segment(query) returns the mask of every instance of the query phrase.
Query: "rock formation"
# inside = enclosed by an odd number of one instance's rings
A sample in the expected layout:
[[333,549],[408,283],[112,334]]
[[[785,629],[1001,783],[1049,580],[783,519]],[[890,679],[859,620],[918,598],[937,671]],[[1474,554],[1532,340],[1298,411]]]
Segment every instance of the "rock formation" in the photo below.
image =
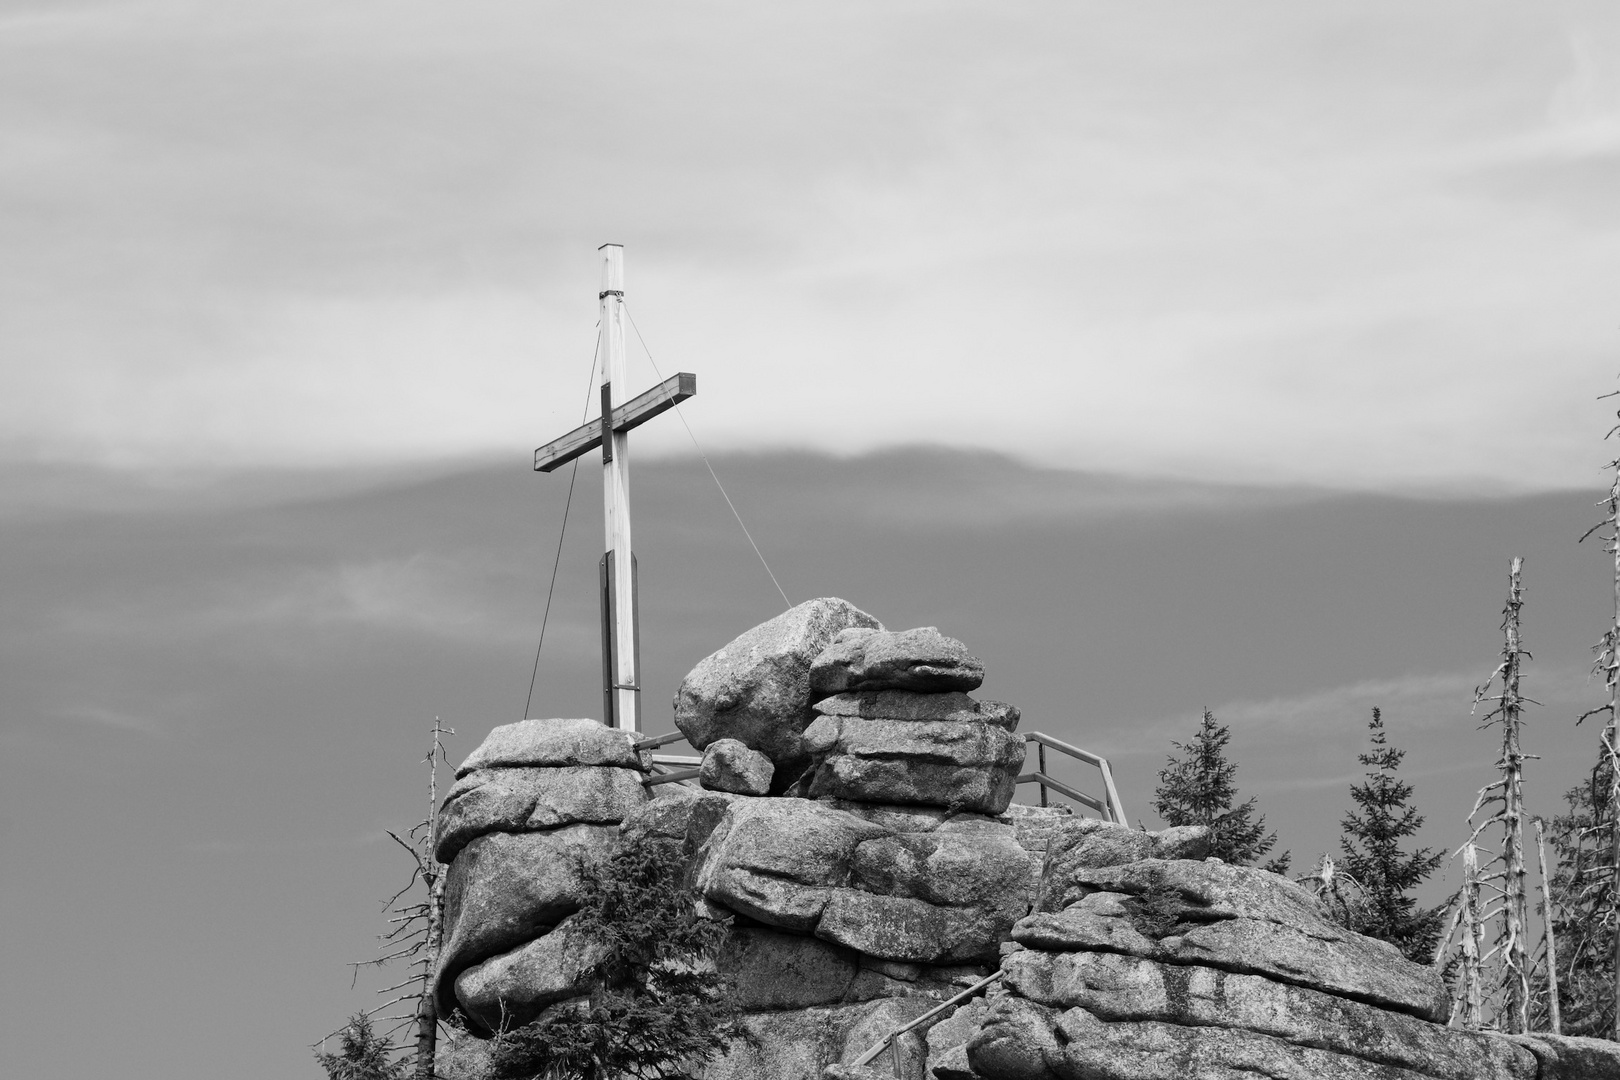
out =
[[592,945],[569,933],[567,918],[579,909],[580,861],[600,855],[618,841],[620,822],[647,802],[642,763],[627,736],[588,719],[527,720],[496,728],[457,770],[457,780],[441,806],[435,822],[435,857],[447,864],[443,940],[434,986],[440,1016],[459,1007],[475,1028],[487,1033],[505,1022],[522,1024],[549,1003],[575,996],[594,962]]
[[[1025,755],[1015,707],[968,696],[983,682],[983,664],[932,626],[893,633],[841,599],[802,604],[703,659],[679,689],[675,721],[704,756],[698,785],[643,786],[643,765],[627,736],[588,720],[528,721],[496,729],[463,765],[436,821],[437,857],[447,862],[446,935],[435,984],[442,1016],[459,1008],[472,1034],[446,1043],[440,1075],[469,1080],[485,1070],[484,1035],[584,993],[600,948],[576,929],[581,861],[636,840],[678,845],[698,911],[730,926],[714,964],[728,977],[746,1036],[701,1071],[704,1080],[802,1080],[901,1076],[911,1080],[1620,1080],[1616,1044],[1538,1035],[1510,1038],[1445,1027],[1446,992],[1434,970],[1408,962],[1393,947],[1333,925],[1310,895],[1280,876],[1207,858],[1208,831],[1191,827],[1150,833],[1010,802]],[[998,983],[899,1039],[867,1067],[852,1062],[895,1030],[995,973]]]
[[805,763],[800,736],[813,719],[810,665],[843,630],[881,628],[879,621],[840,598],[825,598],[805,602],[745,633],[697,664],[679,686],[674,703],[674,724],[699,752],[717,739],[732,738],[772,760],[779,792],[795,779]]

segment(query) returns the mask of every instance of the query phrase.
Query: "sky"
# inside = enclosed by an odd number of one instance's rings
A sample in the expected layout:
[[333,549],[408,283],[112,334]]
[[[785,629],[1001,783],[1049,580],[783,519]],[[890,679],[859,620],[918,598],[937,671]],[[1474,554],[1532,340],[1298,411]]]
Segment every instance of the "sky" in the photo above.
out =
[[[895,627],[938,625],[985,659],[986,695],[1020,705],[1025,723],[1109,756],[1130,814],[1149,825],[1157,769],[1207,706],[1231,726],[1240,779],[1300,865],[1333,848],[1371,707],[1381,705],[1434,846],[1453,846],[1496,749],[1469,706],[1495,661],[1509,558],[1527,556],[1533,811],[1549,814],[1592,753],[1590,647],[1611,616],[1607,557],[1575,539],[1598,517],[1620,357],[1620,8],[1598,3],[666,4],[41,2],[0,0],[0,572],[1,965],[0,1034],[10,1068],[35,1077],[316,1077],[307,1046],[369,1000],[343,964],[366,956],[406,864],[386,838],[427,806],[420,756],[434,715],[454,727],[457,759],[495,725],[531,715],[592,715],[599,706],[594,564],[602,541],[596,463],[537,477],[530,452],[587,415],[601,243],[625,244],[632,382],[697,371],[700,395],[632,436],[650,729],[691,664],[783,606],[698,454],[705,452],[790,600],[842,595]],[[558,576],[538,668],[534,656],[555,556]]]

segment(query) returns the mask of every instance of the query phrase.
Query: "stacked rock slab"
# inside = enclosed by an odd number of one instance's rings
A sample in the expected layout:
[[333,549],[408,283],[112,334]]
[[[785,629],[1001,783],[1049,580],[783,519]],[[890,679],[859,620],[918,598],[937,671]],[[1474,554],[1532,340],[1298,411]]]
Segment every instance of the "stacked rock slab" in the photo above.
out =
[[491,1032],[504,1023],[523,1024],[548,1004],[577,995],[582,979],[597,961],[596,946],[572,931],[569,917],[580,908],[580,866],[616,845],[621,821],[647,803],[641,762],[626,735],[588,719],[529,720],[496,728],[457,770],[457,780],[437,813],[434,854],[446,864],[444,936],[434,984],[440,1016],[459,1006],[475,1027]]
[[702,751],[718,739],[731,738],[767,756],[773,763],[773,790],[779,794],[799,776],[806,760],[800,736],[814,718],[809,682],[811,665],[841,631],[852,628],[878,628],[882,625],[872,616],[839,598],[823,598],[805,602],[750,630],[699,662],[680,684],[674,702],[674,723],[694,748]]
[[[996,969],[1001,945],[1032,900],[1031,858],[1004,817],[1025,756],[1014,707],[970,698],[983,679],[983,666],[962,644],[929,627],[895,633],[840,599],[811,601],[740,637],[695,666],[675,699],[676,724],[704,754],[703,793],[665,788],[624,829],[679,839],[692,861],[691,882],[709,912],[734,924],[719,965],[734,981],[748,1036],[703,1073],[708,1080],[817,1078],[825,1066],[852,1060],[893,1030]],[[957,1049],[966,1042],[968,1013],[956,1024],[899,1040],[901,1076],[923,1080],[932,1044],[955,1034]],[[763,785],[757,768],[740,747],[769,757],[773,777]],[[891,1076],[893,1050],[876,1062]]]
[[993,1001],[965,1053],[972,1075],[989,1080],[1362,1080],[1551,1080],[1555,1077],[1620,1077],[1620,1070],[1576,1074],[1547,1071],[1530,1047],[1500,1037],[1445,1026],[1447,993],[1435,969],[1407,961],[1392,946],[1330,924],[1311,895],[1279,876],[1206,858],[1203,830],[1134,833],[1076,819],[1051,838],[1035,912],[1016,923],[1003,967],[1007,992]]
[[[903,827],[926,831],[937,827],[944,813],[867,807],[858,813],[801,799],[753,797],[669,786],[623,825],[625,840],[675,842],[689,858],[706,914],[730,919],[732,927],[716,961],[721,972],[732,980],[732,1000],[742,1012],[743,1037],[702,1071],[703,1080],[814,1080],[828,1064],[851,1061],[890,1032],[994,969],[994,930],[983,935],[992,944],[978,962],[946,963],[935,948],[911,948],[940,962],[894,961],[814,932],[817,904],[838,888],[852,892],[851,849],[857,841],[895,837]],[[902,1075],[915,1080],[925,1077],[926,1038],[920,1034],[900,1040]],[[723,887],[707,888],[716,874],[727,879]],[[1023,893],[1002,920],[1028,899]],[[878,1062],[891,1076],[889,1054]]]

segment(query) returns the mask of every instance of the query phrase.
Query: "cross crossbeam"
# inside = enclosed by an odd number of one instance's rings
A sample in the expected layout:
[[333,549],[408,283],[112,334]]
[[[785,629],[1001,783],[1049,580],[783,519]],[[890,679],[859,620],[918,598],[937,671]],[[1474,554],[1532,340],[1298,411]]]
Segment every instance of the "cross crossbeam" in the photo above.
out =
[[[611,429],[615,432],[626,432],[695,395],[697,391],[695,374],[681,372],[624,404],[612,409]],[[534,471],[549,472],[603,445],[603,424],[598,418],[536,449],[534,457]]]

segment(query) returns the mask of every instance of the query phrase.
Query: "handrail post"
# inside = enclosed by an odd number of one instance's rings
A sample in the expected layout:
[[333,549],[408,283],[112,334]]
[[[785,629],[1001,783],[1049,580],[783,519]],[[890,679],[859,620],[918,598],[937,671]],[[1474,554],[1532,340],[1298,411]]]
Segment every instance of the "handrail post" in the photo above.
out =
[[[1023,740],[1037,744],[1038,770],[1019,776],[1018,783],[1036,782],[1040,787],[1040,807],[1050,806],[1050,790],[1055,789],[1059,793],[1099,812],[1111,823],[1128,827],[1128,819],[1107,759],[1039,731],[1025,731]],[[1057,781],[1047,770],[1047,747],[1099,769],[1105,786],[1101,801],[1080,794],[1077,790]]]
[[1110,813],[1116,823],[1128,827],[1128,823],[1108,762],[1103,758],[1100,767],[1110,808]]

